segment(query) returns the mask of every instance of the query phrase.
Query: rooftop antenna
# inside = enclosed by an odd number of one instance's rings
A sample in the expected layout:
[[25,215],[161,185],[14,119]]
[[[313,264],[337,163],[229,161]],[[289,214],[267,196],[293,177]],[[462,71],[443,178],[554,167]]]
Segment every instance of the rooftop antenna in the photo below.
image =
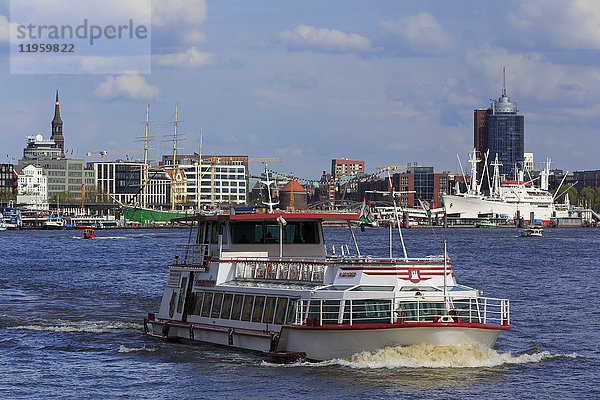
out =
[[506,97],[506,69],[507,68],[503,67],[503,83],[502,96],[505,97]]

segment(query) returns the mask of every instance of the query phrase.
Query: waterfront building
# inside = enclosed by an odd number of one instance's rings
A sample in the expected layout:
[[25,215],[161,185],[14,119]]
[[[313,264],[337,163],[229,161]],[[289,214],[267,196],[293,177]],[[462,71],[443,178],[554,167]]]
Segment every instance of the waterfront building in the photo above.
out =
[[[524,116],[518,114],[517,103],[511,101],[507,95],[505,79],[504,80],[502,92],[500,97],[492,102],[489,109],[474,109],[474,146],[480,159],[483,159],[483,155],[489,150],[488,166],[498,154],[498,160],[501,164],[499,173],[507,178],[511,178],[517,169],[523,169],[524,165]],[[478,167],[477,180],[481,179],[483,168],[483,162],[479,162]]]
[[447,193],[449,189],[448,182],[448,172],[436,173],[433,167],[421,166],[414,165],[408,167],[406,171],[401,173],[395,173],[392,177],[392,182],[395,191],[399,192],[400,204],[405,207],[414,207],[420,205],[419,198],[437,206],[441,205],[441,195]]
[[279,203],[278,208],[284,210],[288,210],[292,211],[297,210],[305,210],[308,208],[307,204],[308,194],[306,190],[296,179],[292,178],[280,191]]
[[526,152],[528,153],[524,153],[524,157],[523,168],[524,171],[531,172],[534,170],[534,160],[533,153],[532,153]]
[[37,167],[32,164],[30,164],[24,167],[18,167],[14,170],[18,178],[18,189],[17,204],[32,206],[39,209],[48,209],[48,178],[45,170],[41,167]]
[[341,176],[342,177],[355,176],[365,172],[365,162],[356,160],[350,160],[342,158],[343,159],[333,159],[332,162],[331,174],[335,180],[339,180]]
[[[248,156],[236,156],[224,155],[202,156],[201,168],[198,165],[199,155],[178,155],[176,159],[176,168],[184,172],[186,180],[186,187],[185,196],[188,203],[203,206],[209,206],[222,203],[239,204],[246,204],[248,197]],[[160,164],[165,169],[172,168],[173,155],[164,155]],[[198,194],[201,195],[198,202]]]
[[4,192],[12,194],[17,191],[17,183],[16,176],[14,173],[14,165],[7,163],[0,163],[0,192]]
[[62,151],[52,139],[44,140],[43,135],[37,134],[38,135],[26,136],[26,146],[23,150],[23,158],[31,160],[46,159],[60,159],[62,156]]

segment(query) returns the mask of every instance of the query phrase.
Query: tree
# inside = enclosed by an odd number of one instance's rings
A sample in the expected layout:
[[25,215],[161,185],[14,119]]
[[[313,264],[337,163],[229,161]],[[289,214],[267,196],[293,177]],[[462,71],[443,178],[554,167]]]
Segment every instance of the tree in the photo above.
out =
[[50,199],[50,201],[56,202],[58,201],[62,202],[66,202],[70,200],[72,201],[76,198],[75,197],[70,191],[61,191],[63,192],[58,192],[53,194]]
[[[573,205],[577,204],[577,195],[578,195],[576,187],[572,187],[567,190],[564,189],[566,188],[562,188],[558,191],[559,195],[555,200],[555,202],[560,203],[564,203],[565,195],[568,194],[570,204]],[[556,193],[556,189],[554,189],[549,192],[554,193]]]
[[596,195],[596,191],[593,189],[589,187],[584,187],[579,194],[577,199],[577,203],[580,204],[585,207],[585,206],[590,207],[594,207],[594,202]]
[[12,190],[6,189],[0,189],[0,200],[16,200],[16,194],[11,191]]

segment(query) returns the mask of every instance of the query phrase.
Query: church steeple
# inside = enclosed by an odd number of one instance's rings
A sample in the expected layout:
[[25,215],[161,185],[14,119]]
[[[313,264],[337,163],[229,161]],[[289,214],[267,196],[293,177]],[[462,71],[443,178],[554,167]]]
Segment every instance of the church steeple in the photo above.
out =
[[60,116],[59,101],[59,97],[58,86],[56,92],[55,110],[54,117],[52,121],[52,133],[50,139],[54,141],[61,150],[61,157],[65,157],[64,150],[64,139],[62,129],[63,122]]

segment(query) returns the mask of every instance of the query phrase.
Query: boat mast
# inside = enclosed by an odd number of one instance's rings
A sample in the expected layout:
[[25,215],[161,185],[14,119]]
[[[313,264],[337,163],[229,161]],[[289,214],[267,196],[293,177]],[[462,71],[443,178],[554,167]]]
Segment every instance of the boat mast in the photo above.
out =
[[177,144],[178,140],[182,140],[184,139],[179,137],[185,135],[185,133],[178,133],[178,122],[185,122],[182,120],[178,120],[178,103],[176,103],[175,121],[168,121],[174,124],[174,133],[163,135],[166,137],[170,137],[172,138],[163,141],[173,141],[173,158],[171,184],[171,211],[175,210],[175,205],[176,199],[175,192],[176,178],[178,171],[176,164],[177,150]]
[[469,192],[474,195],[479,194],[479,188],[478,186],[476,177],[477,173],[477,163],[481,161],[480,159],[477,159],[476,153],[476,149],[473,149],[473,154],[469,156],[469,162],[471,165],[471,179]]
[[263,204],[268,206],[269,208],[269,213],[273,214],[273,206],[279,204],[279,201],[275,202],[272,201],[271,190],[271,189],[270,185],[274,183],[270,180],[270,178],[267,164],[265,161],[265,169],[266,181],[260,181],[267,186],[268,198],[268,202],[262,202]]
[[136,137],[136,142],[144,142],[144,163],[142,173],[142,208],[148,208],[148,194],[147,190],[148,182],[148,145],[150,140],[152,140],[153,136],[149,136],[149,125],[151,121],[149,119],[149,104],[147,104],[146,117],[145,121],[139,123],[145,124],[145,132],[144,136],[140,137]]
[[202,150],[203,134],[203,130],[201,126],[200,137],[200,139],[198,159],[196,163],[196,197],[197,209],[199,212],[201,203],[200,201],[200,197],[201,189],[200,191],[201,178],[200,176],[202,168],[201,164],[202,160]]
[[[390,185],[390,192],[392,201],[394,208],[395,217],[402,246],[404,258],[406,262],[408,259],[406,250],[402,234],[400,222],[397,208],[395,200],[394,188],[393,188],[390,170],[393,169],[395,170],[395,167],[389,167],[385,169],[387,169],[389,185]],[[391,234],[391,230],[390,232],[390,258],[392,258],[392,251]]]

